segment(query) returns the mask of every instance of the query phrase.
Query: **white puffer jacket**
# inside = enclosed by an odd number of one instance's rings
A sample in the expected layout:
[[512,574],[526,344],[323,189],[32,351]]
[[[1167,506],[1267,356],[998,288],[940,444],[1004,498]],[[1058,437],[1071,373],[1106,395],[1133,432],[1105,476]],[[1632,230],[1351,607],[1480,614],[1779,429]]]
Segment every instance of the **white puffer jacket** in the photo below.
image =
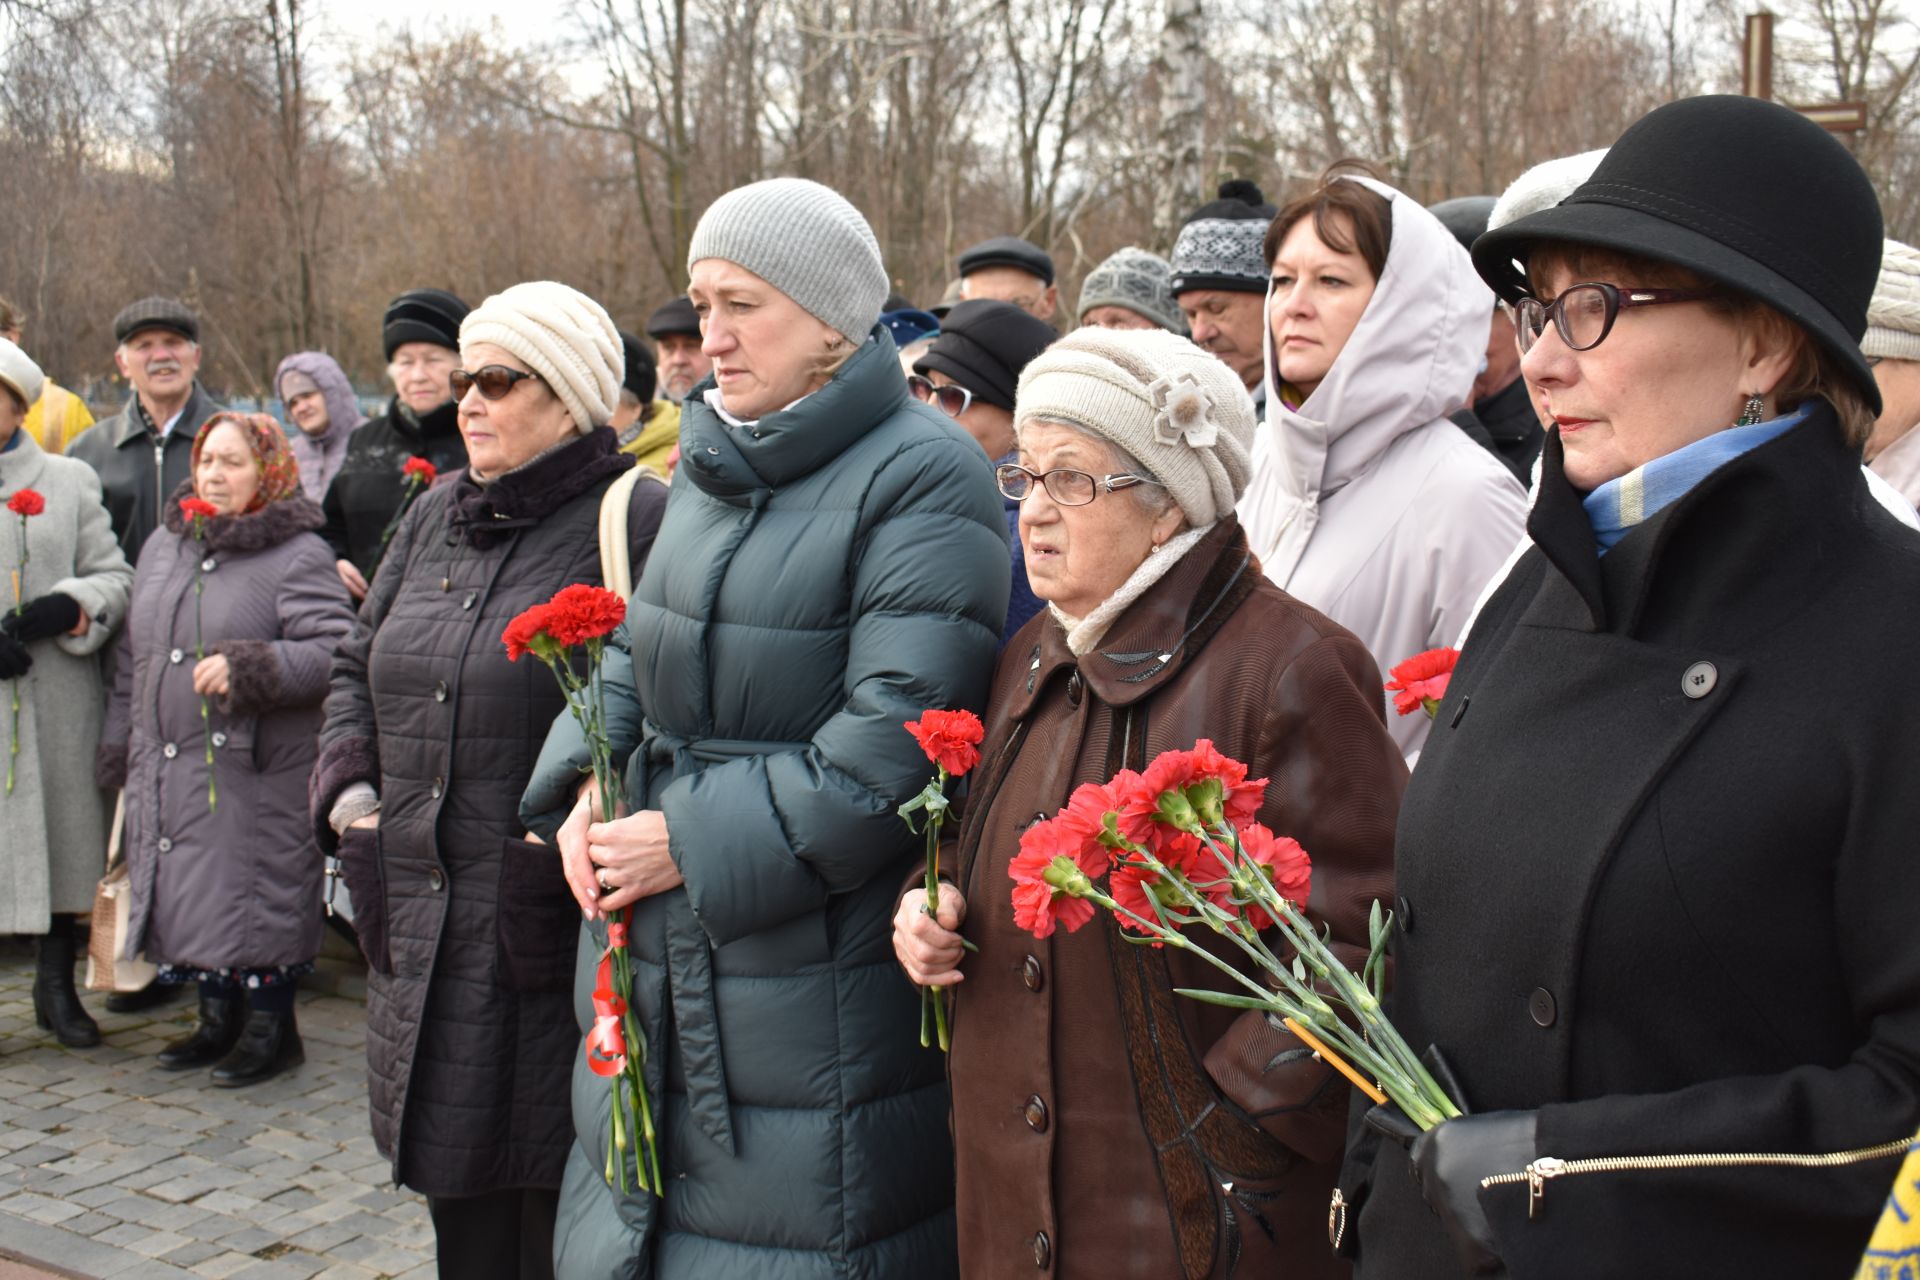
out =
[[[1483,354],[1494,297],[1474,271],[1469,256],[1435,217],[1399,191],[1370,179],[1353,177],[1391,202],[1392,228],[1388,259],[1366,310],[1325,378],[1296,411],[1281,400],[1270,329],[1266,349],[1267,418],[1255,440],[1251,480],[1238,512],[1269,577],[1283,589],[1358,634],[1384,672],[1414,653],[1456,643],[1480,593],[1524,532],[1525,493],[1509,471],[1444,416],[1465,402]],[[1396,741],[1411,762],[1426,739],[1428,718],[1389,716]]]

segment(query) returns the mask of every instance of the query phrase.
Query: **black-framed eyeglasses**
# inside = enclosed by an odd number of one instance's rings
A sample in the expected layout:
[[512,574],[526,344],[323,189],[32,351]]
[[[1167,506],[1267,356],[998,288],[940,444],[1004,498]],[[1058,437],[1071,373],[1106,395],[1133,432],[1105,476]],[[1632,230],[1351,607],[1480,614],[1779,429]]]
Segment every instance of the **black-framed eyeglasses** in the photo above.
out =
[[910,393],[916,400],[934,405],[951,417],[957,418],[966,412],[973,398],[973,393],[968,389],[957,384],[937,385],[925,376],[916,373],[908,375],[907,382]]
[[1161,485],[1158,481],[1131,474],[1111,474],[1098,477],[1086,472],[1061,467],[1037,474],[1018,464],[1007,463],[995,468],[996,484],[1004,496],[1017,502],[1024,501],[1038,483],[1043,486],[1051,499],[1061,506],[1079,506],[1092,503],[1101,491],[1110,493],[1138,485]]
[[455,401],[463,400],[469,389],[477,387],[482,397],[490,401],[498,401],[507,396],[520,381],[531,379],[545,381],[536,373],[512,369],[498,364],[486,366],[472,373],[458,367],[449,374],[449,385]]
[[1622,288],[1603,282],[1580,282],[1567,287],[1549,304],[1532,297],[1521,297],[1514,305],[1518,346],[1524,355],[1543,334],[1550,317],[1562,341],[1570,350],[1583,351],[1596,347],[1608,336],[1620,310],[1633,307],[1702,301],[1716,296],[1715,292],[1649,288]]

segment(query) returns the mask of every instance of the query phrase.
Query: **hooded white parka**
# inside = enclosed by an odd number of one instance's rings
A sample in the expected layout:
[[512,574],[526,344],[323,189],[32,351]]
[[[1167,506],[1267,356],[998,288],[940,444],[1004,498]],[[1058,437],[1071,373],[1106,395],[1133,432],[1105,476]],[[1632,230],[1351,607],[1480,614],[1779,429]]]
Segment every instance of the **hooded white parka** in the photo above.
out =
[[[1366,644],[1382,671],[1421,651],[1457,643],[1480,592],[1524,533],[1526,494],[1509,471],[1444,416],[1465,403],[1482,357],[1494,297],[1477,275],[1466,252],[1434,216],[1397,190],[1367,178],[1350,177],[1389,200],[1393,214],[1388,258],[1366,310],[1327,374],[1296,411],[1282,402],[1270,324],[1266,341],[1267,419],[1256,434],[1250,483],[1238,509],[1253,549],[1274,583],[1352,631]],[[1417,715],[1390,718],[1394,738],[1411,762],[1424,742],[1430,721]]]

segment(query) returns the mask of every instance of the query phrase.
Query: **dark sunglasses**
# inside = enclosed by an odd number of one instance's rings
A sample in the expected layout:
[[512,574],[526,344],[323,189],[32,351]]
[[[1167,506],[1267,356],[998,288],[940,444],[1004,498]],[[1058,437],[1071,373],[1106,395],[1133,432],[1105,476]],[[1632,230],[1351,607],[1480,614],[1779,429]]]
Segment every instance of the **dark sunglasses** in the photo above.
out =
[[538,374],[497,365],[488,365],[473,373],[457,368],[449,374],[449,384],[455,401],[463,400],[469,389],[477,387],[482,397],[490,401],[498,401],[507,396],[520,381],[530,379],[544,381]]
[[1622,289],[1606,282],[1584,282],[1568,286],[1549,304],[1532,297],[1522,297],[1514,305],[1518,343],[1523,355],[1541,338],[1550,319],[1569,350],[1586,351],[1598,346],[1610,333],[1620,310],[1635,307],[1702,301],[1716,296],[1714,292],[1645,288]]
[[916,373],[908,375],[907,382],[910,393],[917,400],[935,405],[949,416],[957,418],[967,411],[974,394],[966,388],[953,384],[937,386],[924,376]]

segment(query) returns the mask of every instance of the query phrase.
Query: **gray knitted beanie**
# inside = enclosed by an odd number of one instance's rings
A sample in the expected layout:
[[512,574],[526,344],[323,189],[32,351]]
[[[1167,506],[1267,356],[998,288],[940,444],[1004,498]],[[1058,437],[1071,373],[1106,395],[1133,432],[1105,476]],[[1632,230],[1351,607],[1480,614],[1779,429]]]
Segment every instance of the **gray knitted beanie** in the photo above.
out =
[[1015,408],[1016,432],[1034,420],[1062,421],[1120,446],[1166,486],[1193,527],[1208,525],[1232,513],[1249,480],[1256,421],[1252,401],[1240,380],[1227,365],[1186,338],[1165,331],[1081,328],[1065,336],[1028,364],[1020,379]]
[[1861,342],[1861,350],[1866,356],[1888,359],[1920,361],[1920,250],[1888,238],[1884,243],[1882,264],[1876,288],[1868,308],[1868,326]]
[[826,186],[804,179],[776,178],[737,188],[716,199],[701,217],[690,243],[688,269],[702,259],[719,258],[745,268],[774,286],[815,317],[856,344],[864,341],[877,321],[890,286],[878,242],[864,216],[842,196]]
[[583,435],[608,423],[618,402],[624,371],[624,354],[619,334],[605,310],[594,300],[562,283],[540,281],[521,283],[492,296],[466,315],[460,326],[459,341],[463,358],[474,344],[488,343],[509,351],[543,379],[570,412],[577,433]]
[[1171,332],[1185,334],[1188,328],[1170,289],[1171,267],[1165,259],[1134,247],[1124,247],[1105,259],[1085,278],[1080,295],[1077,317],[1083,324],[1088,312],[1101,306],[1118,306],[1134,312]]

